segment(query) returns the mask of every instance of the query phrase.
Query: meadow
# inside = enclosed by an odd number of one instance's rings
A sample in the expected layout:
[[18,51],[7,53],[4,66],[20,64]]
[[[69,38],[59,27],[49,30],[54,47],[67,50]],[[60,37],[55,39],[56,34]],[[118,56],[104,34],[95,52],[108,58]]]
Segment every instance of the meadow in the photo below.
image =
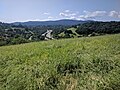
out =
[[17,45],[5,46],[0,47],[0,90],[120,90],[120,34],[116,34],[112,35],[108,35],[91,37],[85,37],[69,39],[54,40],[48,41],[35,42]]

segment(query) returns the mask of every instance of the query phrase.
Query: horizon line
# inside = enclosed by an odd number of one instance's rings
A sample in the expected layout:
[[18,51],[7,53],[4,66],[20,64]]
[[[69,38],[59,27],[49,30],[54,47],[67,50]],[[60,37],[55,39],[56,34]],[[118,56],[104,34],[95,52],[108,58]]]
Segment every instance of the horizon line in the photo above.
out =
[[18,23],[31,22],[41,22],[52,21],[56,21],[65,20],[69,20],[82,21],[93,21],[106,22],[112,22],[113,21],[120,22],[120,20],[84,20],[72,19],[58,19],[54,20],[30,20],[20,21],[16,21],[8,22],[0,21],[0,22],[5,23]]

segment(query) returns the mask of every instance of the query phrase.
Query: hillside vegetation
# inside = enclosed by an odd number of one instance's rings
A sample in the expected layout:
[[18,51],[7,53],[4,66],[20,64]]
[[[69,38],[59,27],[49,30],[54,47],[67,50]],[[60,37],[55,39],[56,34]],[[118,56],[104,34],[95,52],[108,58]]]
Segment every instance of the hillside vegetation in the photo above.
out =
[[[84,21],[80,23],[78,22],[80,21],[76,21],[77,23],[71,24],[69,24],[73,22],[70,20],[66,21],[68,22],[61,21],[62,24],[59,24],[58,26],[57,22],[54,22],[53,26],[52,23],[49,22],[50,25],[46,24],[47,25],[42,25],[41,26],[42,22],[27,22],[29,23],[33,23],[37,25],[33,26],[24,26],[24,24],[17,23],[19,24],[17,25],[4,23],[0,22],[0,46],[11,45],[26,43],[40,41],[46,40],[46,36],[47,37],[45,33],[49,30],[53,30],[52,31],[50,34],[51,37],[55,39],[68,38],[86,37],[97,36],[108,34],[116,34],[120,33],[120,22],[115,21],[107,22],[88,21]],[[68,25],[64,25],[65,22]],[[36,23],[41,23],[40,25]],[[44,24],[46,23],[42,23]],[[50,37],[49,39],[51,39]]]
[[70,39],[66,39],[56,40],[37,42],[29,43],[18,45],[4,46],[0,47],[0,90],[120,90],[120,34],[115,34],[117,35],[110,35],[91,37],[86,37]]

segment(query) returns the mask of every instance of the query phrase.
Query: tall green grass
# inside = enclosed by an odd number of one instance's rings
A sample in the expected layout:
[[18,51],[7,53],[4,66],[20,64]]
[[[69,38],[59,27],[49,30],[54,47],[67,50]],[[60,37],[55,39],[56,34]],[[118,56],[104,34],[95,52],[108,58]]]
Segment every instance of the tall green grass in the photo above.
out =
[[120,34],[115,34],[117,35],[110,35],[94,37],[88,37],[71,39],[55,40],[50,41],[36,42],[18,45],[0,47],[0,90],[120,90]]

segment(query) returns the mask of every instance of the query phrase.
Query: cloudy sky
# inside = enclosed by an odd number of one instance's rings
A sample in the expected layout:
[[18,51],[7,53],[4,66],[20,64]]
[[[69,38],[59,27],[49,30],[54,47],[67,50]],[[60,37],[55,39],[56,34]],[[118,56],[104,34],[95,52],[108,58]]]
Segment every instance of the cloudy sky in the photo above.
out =
[[42,21],[51,20],[68,19],[85,20],[91,20],[108,21],[112,21],[117,20],[115,21],[120,21],[120,0],[0,0],[0,21],[4,22],[8,22],[25,21]]

